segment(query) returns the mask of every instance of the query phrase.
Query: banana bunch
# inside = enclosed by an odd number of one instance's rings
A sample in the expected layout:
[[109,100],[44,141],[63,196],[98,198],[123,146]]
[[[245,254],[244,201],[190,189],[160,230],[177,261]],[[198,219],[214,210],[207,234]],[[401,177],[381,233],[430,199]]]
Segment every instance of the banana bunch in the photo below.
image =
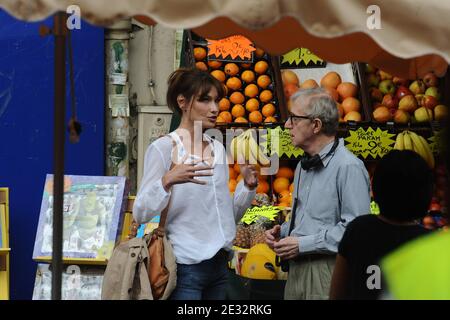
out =
[[262,166],[270,166],[270,160],[264,153],[254,138],[255,131],[251,129],[248,129],[238,136],[233,138],[230,145],[231,149],[231,155],[233,158],[235,163],[244,164],[242,163],[256,164],[258,163]]
[[406,130],[397,135],[396,141],[393,149],[402,150],[410,150],[415,152],[419,154],[427,163],[429,167],[433,169],[435,165],[435,161],[434,156],[428,143],[425,138],[419,135],[414,132]]

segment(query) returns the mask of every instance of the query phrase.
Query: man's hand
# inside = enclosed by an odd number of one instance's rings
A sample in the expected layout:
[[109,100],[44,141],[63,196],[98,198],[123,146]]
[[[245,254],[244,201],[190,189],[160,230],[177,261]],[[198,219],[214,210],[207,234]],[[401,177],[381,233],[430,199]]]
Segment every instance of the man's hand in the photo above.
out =
[[265,231],[266,241],[267,245],[272,249],[274,249],[274,243],[278,241],[280,236],[281,226],[279,225],[275,225],[273,228]]
[[[291,237],[291,236],[282,239],[274,243],[273,248],[275,252],[282,260],[296,258],[299,254],[299,245],[298,238],[296,237]],[[267,240],[267,235],[266,238]]]

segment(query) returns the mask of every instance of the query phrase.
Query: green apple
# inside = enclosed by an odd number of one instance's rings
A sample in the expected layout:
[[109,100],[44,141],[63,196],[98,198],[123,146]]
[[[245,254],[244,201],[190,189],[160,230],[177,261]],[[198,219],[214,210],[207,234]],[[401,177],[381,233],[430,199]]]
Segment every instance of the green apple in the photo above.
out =
[[408,96],[404,96],[399,102],[399,104],[398,109],[411,113],[415,111],[417,108],[418,107],[416,98],[415,97],[411,95],[406,95]]
[[390,94],[394,94],[396,89],[394,84],[392,80],[384,80],[379,83],[379,90],[384,94],[382,95]]
[[370,73],[367,77],[367,82],[370,87],[378,87],[380,80],[380,79],[376,74],[372,73]]
[[425,107],[421,107],[414,111],[415,120],[416,118],[417,122],[428,122],[433,120],[433,111]]
[[409,88],[411,92],[415,95],[420,94],[424,94],[426,89],[426,87],[422,80],[416,80],[411,84]]
[[441,95],[440,94],[439,89],[436,87],[430,87],[426,89],[425,94],[426,95],[432,96],[436,98],[438,100],[440,100]]

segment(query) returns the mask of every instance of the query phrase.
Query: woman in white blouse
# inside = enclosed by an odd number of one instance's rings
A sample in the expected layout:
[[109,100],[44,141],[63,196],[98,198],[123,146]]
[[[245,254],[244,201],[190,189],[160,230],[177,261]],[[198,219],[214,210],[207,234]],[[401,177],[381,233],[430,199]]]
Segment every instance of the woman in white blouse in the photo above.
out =
[[168,83],[167,102],[172,111],[181,113],[181,121],[179,127],[173,132],[153,142],[146,151],[143,177],[133,208],[134,219],[139,223],[146,223],[161,212],[164,208],[168,207],[166,226],[167,235],[172,243],[177,262],[177,286],[170,299],[183,300],[222,299],[226,298],[227,273],[227,263],[236,229],[236,224],[253,200],[258,181],[255,166],[241,165],[241,174],[243,178],[236,188],[233,199],[230,195],[228,187],[229,174],[225,148],[222,144],[206,135],[203,131],[214,127],[219,112],[218,101],[224,96],[223,85],[208,73],[193,69],[180,69],[171,74]]

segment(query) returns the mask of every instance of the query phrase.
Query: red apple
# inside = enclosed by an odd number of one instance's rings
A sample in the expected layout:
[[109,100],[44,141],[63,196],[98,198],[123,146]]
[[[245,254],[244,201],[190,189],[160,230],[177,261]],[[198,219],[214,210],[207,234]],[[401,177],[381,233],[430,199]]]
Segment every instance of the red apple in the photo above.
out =
[[397,108],[399,100],[396,98],[391,94],[385,94],[381,103],[388,108]]
[[374,87],[373,87],[369,89],[369,91],[370,95],[373,101],[381,102],[383,99],[383,95],[381,91],[378,88]]
[[423,78],[423,81],[427,87],[435,87],[438,85],[439,81],[435,74],[430,72],[431,73],[427,73]]
[[427,95],[425,95],[422,102],[423,106],[427,108],[432,110],[436,106],[437,106],[439,102],[438,101],[435,97]]
[[407,95],[413,95],[411,91],[405,86],[400,86],[397,88],[396,95],[395,93],[396,98],[400,100],[403,97]]

